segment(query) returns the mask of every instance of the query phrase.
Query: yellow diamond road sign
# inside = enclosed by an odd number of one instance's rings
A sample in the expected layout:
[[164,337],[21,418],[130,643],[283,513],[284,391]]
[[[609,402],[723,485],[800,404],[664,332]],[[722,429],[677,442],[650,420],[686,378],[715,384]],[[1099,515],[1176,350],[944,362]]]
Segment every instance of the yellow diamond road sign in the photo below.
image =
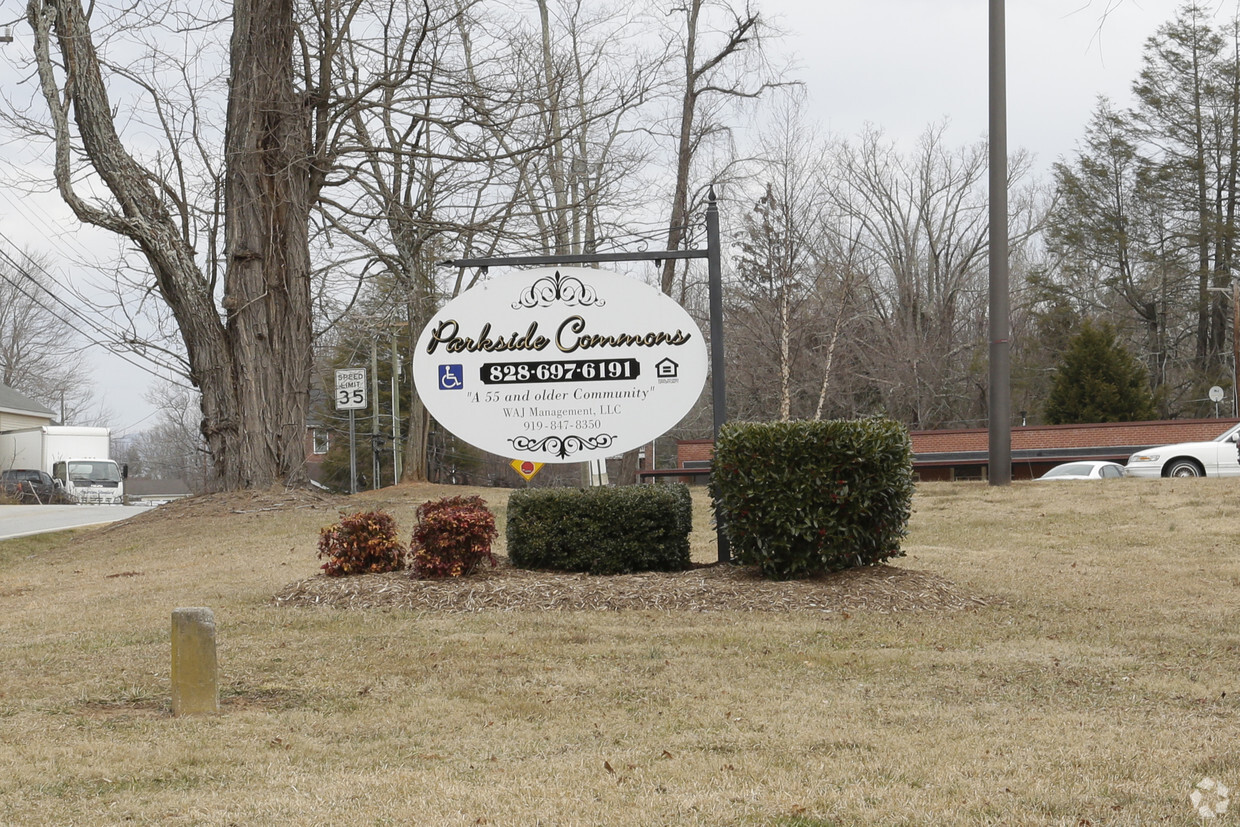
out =
[[531,480],[540,470],[545,463],[515,459],[510,462],[511,467],[521,476],[527,481]]

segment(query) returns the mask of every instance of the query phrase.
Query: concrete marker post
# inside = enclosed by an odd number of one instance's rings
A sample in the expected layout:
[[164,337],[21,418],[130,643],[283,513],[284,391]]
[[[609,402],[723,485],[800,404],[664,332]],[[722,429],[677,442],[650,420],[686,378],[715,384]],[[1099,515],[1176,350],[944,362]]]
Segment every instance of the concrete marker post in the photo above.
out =
[[207,607],[177,608],[172,614],[171,642],[172,646],[172,711],[175,716],[219,713],[218,674],[216,650],[216,628],[212,610]]

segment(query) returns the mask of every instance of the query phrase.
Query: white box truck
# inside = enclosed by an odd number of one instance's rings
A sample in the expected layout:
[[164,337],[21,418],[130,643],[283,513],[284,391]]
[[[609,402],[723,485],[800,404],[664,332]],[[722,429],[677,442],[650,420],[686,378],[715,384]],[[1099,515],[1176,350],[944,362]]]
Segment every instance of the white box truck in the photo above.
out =
[[0,432],[0,469],[36,469],[45,471],[59,482],[66,496],[74,502],[97,504],[124,504],[124,481],[128,471],[110,458],[110,431],[107,427],[43,426],[31,428]]

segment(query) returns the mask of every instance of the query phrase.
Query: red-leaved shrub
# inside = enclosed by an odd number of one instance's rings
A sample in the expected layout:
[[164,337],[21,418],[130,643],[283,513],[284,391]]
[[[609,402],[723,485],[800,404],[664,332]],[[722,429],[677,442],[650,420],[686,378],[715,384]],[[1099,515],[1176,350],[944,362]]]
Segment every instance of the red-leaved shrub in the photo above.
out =
[[473,573],[482,560],[489,560],[492,566],[497,565],[491,550],[491,543],[497,535],[494,516],[486,507],[484,501],[479,496],[461,497],[457,496],[424,503],[417,510],[418,524],[414,531],[411,546],[414,576],[420,579],[459,577]]
[[389,572],[406,568],[408,564],[407,553],[399,537],[393,517],[382,511],[356,512],[343,518],[340,522],[320,529],[318,557],[328,559],[321,567],[328,576]]

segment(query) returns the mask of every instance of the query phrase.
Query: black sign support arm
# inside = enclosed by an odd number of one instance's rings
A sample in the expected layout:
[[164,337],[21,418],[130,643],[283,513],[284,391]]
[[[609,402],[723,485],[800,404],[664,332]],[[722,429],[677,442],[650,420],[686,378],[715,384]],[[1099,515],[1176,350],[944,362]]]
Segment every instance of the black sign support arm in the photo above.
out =
[[650,251],[592,254],[534,255],[457,259],[439,262],[437,266],[468,268],[474,267],[511,266],[527,265],[532,266],[548,266],[636,261],[660,261],[672,259],[691,259],[708,258],[709,250],[680,250],[678,251]]

